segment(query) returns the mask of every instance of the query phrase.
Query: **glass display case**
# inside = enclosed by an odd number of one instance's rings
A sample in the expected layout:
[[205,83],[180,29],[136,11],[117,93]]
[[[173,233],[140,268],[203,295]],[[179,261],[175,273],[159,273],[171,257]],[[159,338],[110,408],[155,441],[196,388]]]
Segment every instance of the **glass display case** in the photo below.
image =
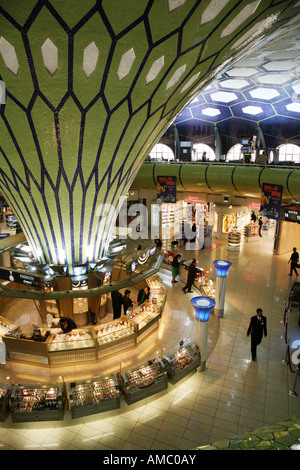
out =
[[83,362],[95,361],[97,357],[96,348],[96,344],[93,330],[89,327],[84,329],[75,329],[66,334],[56,334],[50,335],[48,345],[48,352],[49,364],[53,365],[65,363]]
[[6,384],[1,384],[0,382],[0,422],[4,422],[7,418],[9,415],[9,402],[10,394],[11,388],[10,390],[10,385]]
[[189,340],[184,342],[174,349],[167,354],[163,355],[162,358],[166,368],[168,376],[168,380],[173,384],[177,383],[179,381],[197,368],[200,364],[201,357],[200,355],[200,351],[196,343]]
[[73,329],[70,333],[64,334],[57,334],[51,335],[48,348],[49,352],[58,351],[64,351],[77,349],[90,348],[94,348],[95,346],[93,337],[92,333],[90,329]]
[[143,306],[134,311],[128,319],[136,326],[138,334],[146,327],[150,326],[155,319],[155,323],[161,316],[161,310],[159,306],[147,301],[143,305]]
[[127,404],[131,404],[154,394],[160,391],[168,388],[168,378],[164,363],[160,358],[148,361],[146,364],[142,364],[137,368],[131,369],[124,372],[118,372],[118,378],[119,384],[123,397]]
[[88,382],[69,383],[69,395],[71,414],[72,418],[80,417],[120,408],[120,396],[117,376],[111,375],[113,376],[101,378],[102,377],[94,378]]
[[94,327],[94,329],[97,345],[97,358],[108,356],[118,352],[123,351],[136,345],[136,333],[134,324],[131,323],[127,317],[122,317],[119,319],[115,320],[112,322],[105,323]]
[[66,397],[63,384],[46,385],[40,384],[36,384],[34,385],[14,385],[11,395],[10,411],[11,413],[13,422],[44,421],[62,420],[64,416]]

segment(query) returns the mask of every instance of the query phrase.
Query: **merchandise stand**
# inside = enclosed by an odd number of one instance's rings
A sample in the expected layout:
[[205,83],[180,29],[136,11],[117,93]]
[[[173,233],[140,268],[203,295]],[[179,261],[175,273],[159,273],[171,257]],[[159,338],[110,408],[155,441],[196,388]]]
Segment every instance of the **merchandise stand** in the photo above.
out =
[[200,351],[196,343],[191,341],[192,340],[188,340],[162,357],[166,367],[169,383],[175,384],[189,374],[195,370],[200,364],[201,359],[200,355]]
[[71,414],[72,418],[77,418],[102,412],[120,408],[120,396],[118,382],[116,375],[113,375],[108,378],[95,378],[88,382],[82,382],[70,383],[68,391]]
[[159,357],[153,360],[141,365],[137,368],[130,369],[125,372],[119,372],[118,375],[119,385],[123,395],[125,402],[129,405],[168,388],[168,378],[164,363]]
[[11,396],[10,410],[13,422],[23,422],[50,421],[61,420],[64,418],[64,414],[66,402],[66,397],[64,388],[64,384],[47,385],[43,385],[14,385]]

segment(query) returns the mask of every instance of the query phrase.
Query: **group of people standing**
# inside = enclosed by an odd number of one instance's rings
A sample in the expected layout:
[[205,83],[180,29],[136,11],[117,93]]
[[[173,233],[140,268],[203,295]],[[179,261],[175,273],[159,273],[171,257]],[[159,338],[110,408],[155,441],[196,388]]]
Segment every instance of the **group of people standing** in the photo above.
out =
[[144,286],[146,287],[140,289],[136,300],[131,300],[131,291],[128,289],[125,290],[124,295],[118,290],[116,290],[111,293],[113,312],[113,319],[120,318],[122,313],[122,307],[124,315],[128,315],[128,313],[131,313],[133,305],[136,304],[140,305],[150,298],[150,290],[149,286]]

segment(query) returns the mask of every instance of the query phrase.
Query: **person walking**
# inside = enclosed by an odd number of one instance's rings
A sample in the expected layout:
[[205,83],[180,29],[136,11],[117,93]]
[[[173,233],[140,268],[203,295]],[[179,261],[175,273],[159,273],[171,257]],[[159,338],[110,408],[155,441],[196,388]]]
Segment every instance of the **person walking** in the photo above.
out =
[[266,317],[262,315],[264,311],[260,308],[258,308],[255,315],[251,317],[249,326],[247,332],[247,337],[251,336],[251,350],[252,360],[256,362],[257,346],[262,342],[263,334],[266,338],[267,334],[267,321]]
[[191,263],[188,269],[187,282],[183,289],[182,289],[185,294],[187,289],[189,293],[190,293],[194,292],[191,289],[197,274],[197,270],[196,265],[197,262],[195,258],[194,258]]
[[180,252],[179,254],[175,255],[172,262],[172,283],[174,283],[179,282],[176,279],[177,274],[178,276],[179,268],[179,259],[181,256]]
[[259,229],[259,236],[262,237],[262,232],[261,234],[262,229],[263,221],[261,216],[258,221]]
[[299,254],[296,247],[295,248],[294,246],[293,251],[289,260],[288,263],[291,263],[290,268],[290,272],[289,277],[290,275],[291,277],[294,270],[297,277],[298,275],[298,273],[296,267],[300,267],[298,266],[299,260]]
[[121,317],[121,314],[123,302],[123,297],[119,290],[116,290],[111,293],[113,312],[113,320],[114,320]]

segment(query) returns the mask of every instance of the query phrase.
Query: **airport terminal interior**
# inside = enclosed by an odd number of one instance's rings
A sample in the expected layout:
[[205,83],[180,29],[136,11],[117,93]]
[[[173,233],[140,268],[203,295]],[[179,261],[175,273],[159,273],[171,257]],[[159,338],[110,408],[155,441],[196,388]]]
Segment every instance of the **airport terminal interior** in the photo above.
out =
[[[300,2],[296,0],[159,0],[99,1],[55,0],[1,1],[0,10],[0,450],[198,451],[203,450],[300,450],[299,363],[300,305],[299,258],[290,258],[300,250],[300,146],[299,119]],[[256,320],[257,309],[262,309],[261,338],[254,358],[250,322]],[[115,294],[119,291],[123,299],[118,308]]]

